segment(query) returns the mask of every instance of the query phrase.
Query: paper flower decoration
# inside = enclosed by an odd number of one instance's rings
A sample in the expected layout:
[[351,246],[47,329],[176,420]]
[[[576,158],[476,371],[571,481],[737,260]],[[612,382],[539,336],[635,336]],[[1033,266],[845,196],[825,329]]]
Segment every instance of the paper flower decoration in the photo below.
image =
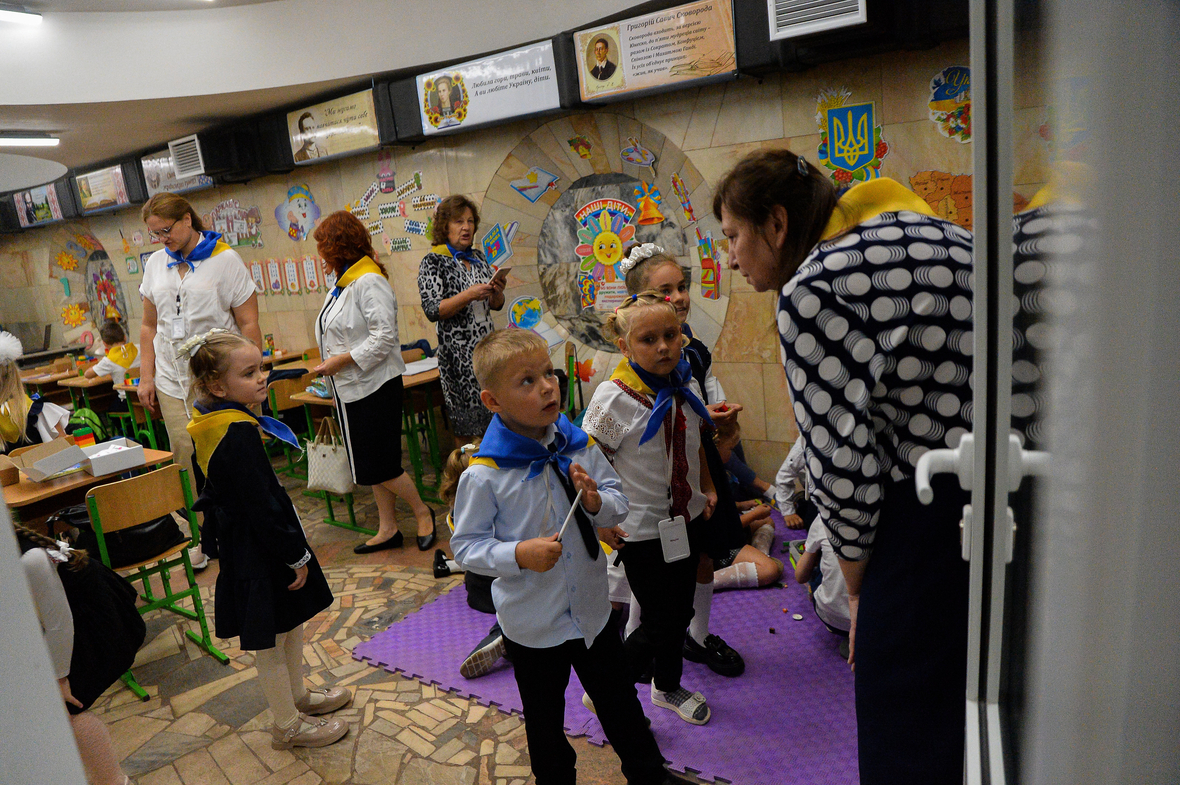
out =
[[580,258],[580,270],[590,273],[596,278],[610,282],[616,279],[616,266],[623,257],[623,249],[625,244],[635,236],[635,227],[629,224],[629,217],[623,214],[604,209],[598,214],[587,219],[584,226],[578,231],[578,239],[582,242],[575,248],[575,252]]
[[68,271],[72,271],[76,269],[78,265],[78,259],[64,250],[56,255],[55,260],[58,266],[62,269]]

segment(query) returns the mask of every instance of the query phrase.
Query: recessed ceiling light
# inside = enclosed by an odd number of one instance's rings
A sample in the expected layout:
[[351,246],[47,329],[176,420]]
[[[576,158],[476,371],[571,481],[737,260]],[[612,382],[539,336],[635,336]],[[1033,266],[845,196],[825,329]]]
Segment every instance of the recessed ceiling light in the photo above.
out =
[[5,3],[0,3],[0,22],[11,22],[19,24],[32,25],[40,25],[42,22],[42,14],[27,10],[23,6]]
[[59,145],[61,139],[44,134],[12,133],[0,133],[0,147],[55,147]]

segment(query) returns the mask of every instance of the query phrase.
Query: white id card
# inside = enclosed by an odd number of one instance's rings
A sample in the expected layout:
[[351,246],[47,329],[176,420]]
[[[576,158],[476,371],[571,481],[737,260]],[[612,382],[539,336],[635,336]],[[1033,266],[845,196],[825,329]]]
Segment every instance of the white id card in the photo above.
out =
[[185,331],[185,327],[183,318],[178,314],[171,323],[171,340],[178,340],[186,338]]
[[658,525],[663,555],[666,563],[678,561],[688,557],[691,553],[687,530],[686,519],[682,516],[676,516],[672,518],[661,520]]

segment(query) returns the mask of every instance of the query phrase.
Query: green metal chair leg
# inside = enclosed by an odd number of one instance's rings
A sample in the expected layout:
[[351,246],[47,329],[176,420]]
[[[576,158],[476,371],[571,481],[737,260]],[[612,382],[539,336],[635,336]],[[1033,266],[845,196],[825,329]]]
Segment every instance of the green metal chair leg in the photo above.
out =
[[130,669],[120,676],[121,681],[128,687],[128,689],[142,701],[147,702],[150,697],[146,691],[140,686],[131,670]]

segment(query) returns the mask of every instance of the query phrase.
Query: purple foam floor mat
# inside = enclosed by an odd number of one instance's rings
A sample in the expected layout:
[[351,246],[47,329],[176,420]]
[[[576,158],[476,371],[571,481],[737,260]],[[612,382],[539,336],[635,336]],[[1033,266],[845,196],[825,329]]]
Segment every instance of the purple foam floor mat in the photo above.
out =
[[[691,771],[702,779],[746,785],[795,784],[854,785],[858,782],[853,677],[837,653],[839,641],[815,616],[805,587],[796,584],[781,545],[786,539],[803,539],[806,531],[787,531],[776,512],[776,538],[772,554],[785,563],[784,588],[717,592],[712,605],[711,629],[741,653],[747,665],[744,675],[731,679],[714,674],[703,665],[686,661],[682,686],[705,694],[713,716],[706,726],[692,726],[667,710],[651,706],[648,685],[638,685],[639,696],[663,754],[675,771]],[[460,586],[355,647],[354,657],[392,672],[396,671],[505,711],[522,712],[511,665],[503,661],[482,679],[466,680],[459,675],[458,665],[487,632],[495,618],[468,608],[464,588]],[[566,731],[600,745],[606,741],[597,719],[581,704],[582,687],[572,672],[566,695]],[[791,617],[797,612],[805,617],[799,622]]]

